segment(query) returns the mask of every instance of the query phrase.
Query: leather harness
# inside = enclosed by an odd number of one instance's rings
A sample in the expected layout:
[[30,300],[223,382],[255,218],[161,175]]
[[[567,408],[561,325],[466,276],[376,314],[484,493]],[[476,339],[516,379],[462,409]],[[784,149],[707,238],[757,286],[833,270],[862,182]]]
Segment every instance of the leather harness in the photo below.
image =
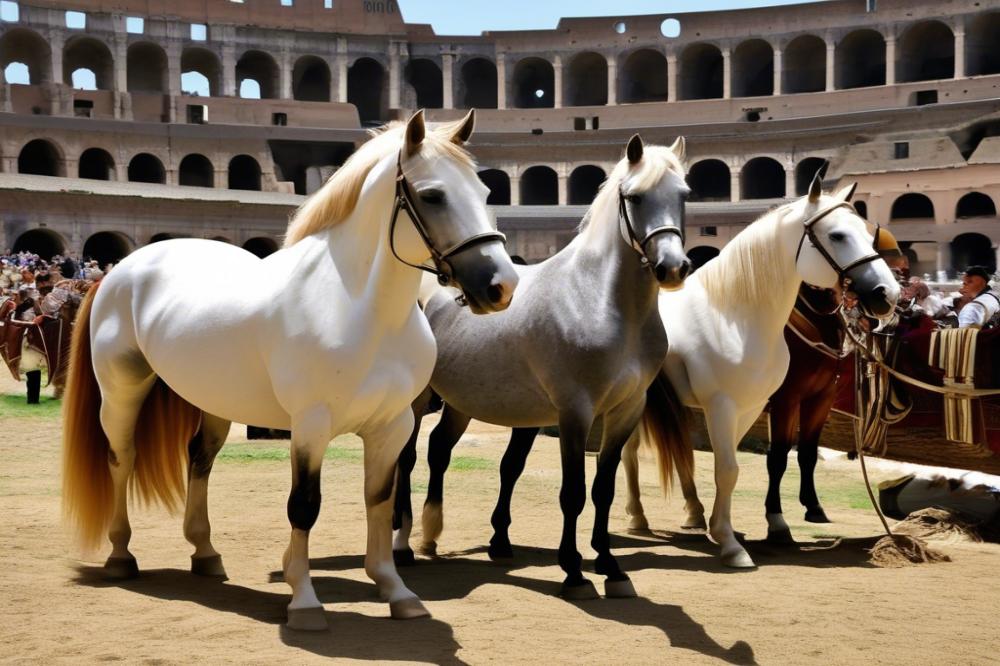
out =
[[[860,217],[853,205],[846,201],[841,201],[816,213],[805,222],[803,234],[799,242],[795,259],[797,263],[805,241],[807,237],[811,244],[838,274],[838,280],[842,283],[849,279],[845,274],[859,266],[881,259],[881,255],[876,251],[869,255],[859,258],[842,268],[820,241],[814,229],[815,224],[839,208],[847,208],[856,215]],[[877,248],[880,227],[876,225],[875,239],[872,248]]]
[[646,253],[646,246],[655,236],[665,233],[675,233],[684,244],[684,233],[682,227],[666,224],[653,228],[640,240],[634,230],[628,210],[628,197],[620,187],[618,194],[619,204],[619,217],[622,236],[640,256],[641,266],[653,269]]

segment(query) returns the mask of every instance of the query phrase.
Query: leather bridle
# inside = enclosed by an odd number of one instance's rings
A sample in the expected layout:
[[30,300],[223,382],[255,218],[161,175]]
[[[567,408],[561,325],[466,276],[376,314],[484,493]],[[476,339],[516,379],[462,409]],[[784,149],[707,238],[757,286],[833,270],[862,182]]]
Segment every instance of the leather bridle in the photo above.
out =
[[[843,267],[839,265],[835,259],[819,240],[814,228],[815,224],[839,208],[847,208],[856,215],[860,217],[853,205],[846,201],[841,201],[818,212],[805,221],[803,233],[798,245],[795,259],[796,265],[807,237],[811,244],[820,254],[838,275],[838,281],[844,284],[848,272],[862,265],[881,259],[881,255],[876,251],[871,254],[860,258]],[[877,248],[879,227],[876,227],[875,238],[873,245],[873,249]]]
[[[462,251],[475,245],[496,240],[506,244],[506,235],[496,230],[486,231],[466,238],[442,250],[438,250],[431,239],[428,227],[417,210],[410,185],[403,171],[401,161],[402,151],[397,155],[397,169],[394,204],[389,230],[389,239],[390,249],[395,258],[406,265],[435,275],[442,286],[448,285],[454,281],[454,270],[448,259]],[[395,247],[395,229],[401,211],[405,211],[411,220],[416,231],[430,253],[434,267],[408,262],[399,255]]]
[[680,238],[682,245],[684,241],[684,233],[682,228],[674,225],[666,224],[654,228],[640,239],[636,234],[629,215],[627,203],[627,196],[621,188],[619,188],[619,217],[622,236],[639,255],[642,266],[652,269],[652,265],[646,253],[646,246],[655,236],[665,233],[674,233]]

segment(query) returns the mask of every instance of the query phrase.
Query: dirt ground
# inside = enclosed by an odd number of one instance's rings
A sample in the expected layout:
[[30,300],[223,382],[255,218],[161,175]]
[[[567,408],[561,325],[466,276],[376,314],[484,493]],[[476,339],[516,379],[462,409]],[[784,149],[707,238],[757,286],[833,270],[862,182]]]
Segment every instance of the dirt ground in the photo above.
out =
[[[289,593],[278,572],[288,533],[285,505],[290,478],[286,442],[248,443],[236,427],[212,474],[210,509],[216,546],[222,553],[230,580],[221,583],[188,573],[190,548],[181,535],[181,519],[147,507],[132,510],[133,549],[142,570],[140,578],[120,585],[103,582],[99,567],[106,553],[83,557],[73,549],[60,525],[58,402],[30,409],[21,406],[23,388],[4,378],[0,383],[0,514],[3,518],[0,545],[0,660],[27,663],[120,661],[155,663],[305,663],[324,659],[456,663],[662,663],[995,663],[1000,645],[1000,546],[964,543],[939,545],[954,562],[899,569],[870,567],[865,550],[880,534],[855,465],[844,462],[821,463],[817,483],[832,525],[803,523],[793,463],[785,485],[785,509],[800,548],[777,549],[764,546],[763,496],[767,484],[764,457],[741,453],[741,476],[735,499],[735,527],[745,532],[759,569],[732,573],[719,566],[715,547],[702,535],[680,534],[681,501],[662,499],[651,461],[642,468],[645,507],[654,533],[643,537],[626,535],[621,474],[611,524],[616,554],[633,579],[640,598],[569,603],[556,596],[562,576],[556,562],[561,516],[558,506],[559,460],[556,440],[540,437],[515,496],[511,537],[517,551],[514,567],[495,566],[485,554],[506,431],[476,423],[458,446],[446,481],[445,526],[439,557],[400,571],[409,586],[424,599],[433,619],[394,622],[361,568],[365,540],[360,442],[351,436],[334,441],[323,470],[323,508],[311,541],[313,580],[329,615],[330,630],[317,634],[289,632],[282,625]],[[713,496],[711,457],[698,453],[699,488],[707,505]],[[415,507],[422,505],[427,469],[422,456],[415,473]],[[580,519],[579,547],[589,559],[590,505]]]

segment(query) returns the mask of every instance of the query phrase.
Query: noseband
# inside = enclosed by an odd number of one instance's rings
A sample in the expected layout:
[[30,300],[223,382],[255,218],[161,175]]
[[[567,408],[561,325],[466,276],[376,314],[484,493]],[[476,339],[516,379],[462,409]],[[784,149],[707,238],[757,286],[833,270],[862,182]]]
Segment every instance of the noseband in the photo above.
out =
[[[437,249],[431,239],[429,228],[416,209],[410,185],[402,169],[400,152],[397,157],[397,173],[395,183],[395,193],[393,210],[390,222],[389,233],[390,250],[397,260],[406,265],[435,275],[442,286],[450,284],[454,279],[454,270],[448,259],[462,251],[475,245],[496,240],[506,243],[506,238],[503,233],[493,230],[473,235],[454,244],[442,251]],[[401,211],[405,211],[430,254],[434,267],[408,262],[399,255],[395,247],[395,230]]]
[[[819,240],[814,228],[815,224],[839,208],[847,208],[856,215],[860,217],[855,208],[848,202],[842,201],[816,213],[805,222],[803,233],[798,245],[795,260],[797,264],[805,239],[808,238],[813,247],[817,250],[830,266],[838,275],[838,281],[844,284],[845,280],[850,281],[846,274],[859,266],[881,259],[881,255],[876,252],[858,259],[843,267],[838,264],[836,260],[823,245]],[[879,227],[876,227],[873,248],[877,248],[879,232]]]
[[662,225],[654,228],[640,239],[635,232],[628,212],[626,195],[623,190],[619,188],[619,216],[622,236],[640,256],[640,262],[643,267],[651,268],[651,264],[646,253],[646,246],[655,236],[665,233],[675,233],[684,244],[684,235],[682,229],[673,225]]

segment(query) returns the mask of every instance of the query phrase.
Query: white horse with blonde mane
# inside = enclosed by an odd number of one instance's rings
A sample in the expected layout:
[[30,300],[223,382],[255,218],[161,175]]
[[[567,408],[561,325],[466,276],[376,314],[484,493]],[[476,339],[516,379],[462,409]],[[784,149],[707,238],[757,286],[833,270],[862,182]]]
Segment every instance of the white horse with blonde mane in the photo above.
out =
[[[717,256],[692,274],[680,291],[660,293],[660,312],[670,344],[661,375],[648,392],[646,410],[657,409],[682,417],[683,406],[703,409],[715,459],[716,496],[709,527],[710,537],[721,546],[722,563],[735,568],[754,567],[754,563],[735,536],[730,517],[731,499],[738,477],[736,446],[762,412],[767,400],[779,388],[788,370],[789,354],[783,332],[802,282],[827,289],[848,282],[868,314],[881,318],[892,314],[900,292],[896,279],[874,247],[873,237],[849,201],[855,186],[851,185],[832,197],[822,195],[818,176],[813,182],[808,196],[773,210],[738,234]],[[628,490],[629,528],[636,530],[649,529],[639,497],[637,458],[638,437],[632,437],[623,454]],[[686,502],[686,528],[705,528],[704,509],[697,497],[689,455],[676,464]],[[662,451],[691,450],[686,426],[680,417],[670,438],[680,441]],[[782,519],[780,514],[768,515],[769,522]]]
[[417,302],[422,263],[431,258],[440,280],[459,286],[474,312],[500,311],[508,306],[518,278],[484,206],[487,194],[462,146],[471,136],[475,116],[428,133],[421,111],[406,124],[393,126],[368,141],[292,218],[284,248],[262,260],[235,246],[204,240],[174,240],[147,246],[126,257],[85,299],[75,332],[64,428],[63,505],[85,546],[95,546],[106,532],[113,547],[105,569],[113,577],[133,577],[139,569],[128,547],[131,534],[127,513],[127,489],[131,480],[139,496],[173,506],[184,496],[183,465],[189,466],[183,532],[194,547],[193,573],[225,576],[220,556],[211,543],[207,506],[208,475],[232,421],[291,430],[292,489],[287,503],[292,535],[283,560],[284,578],[292,589],[288,627],[317,630],[328,625],[309,576],[308,537],[320,509],[320,469],[328,442],[340,433],[357,432],[364,440],[364,493],[369,525],[365,572],[375,581],[394,618],[424,617],[428,612],[398,576],[393,561],[391,519],[397,458],[414,425],[410,404],[429,381],[436,357],[435,341]]

